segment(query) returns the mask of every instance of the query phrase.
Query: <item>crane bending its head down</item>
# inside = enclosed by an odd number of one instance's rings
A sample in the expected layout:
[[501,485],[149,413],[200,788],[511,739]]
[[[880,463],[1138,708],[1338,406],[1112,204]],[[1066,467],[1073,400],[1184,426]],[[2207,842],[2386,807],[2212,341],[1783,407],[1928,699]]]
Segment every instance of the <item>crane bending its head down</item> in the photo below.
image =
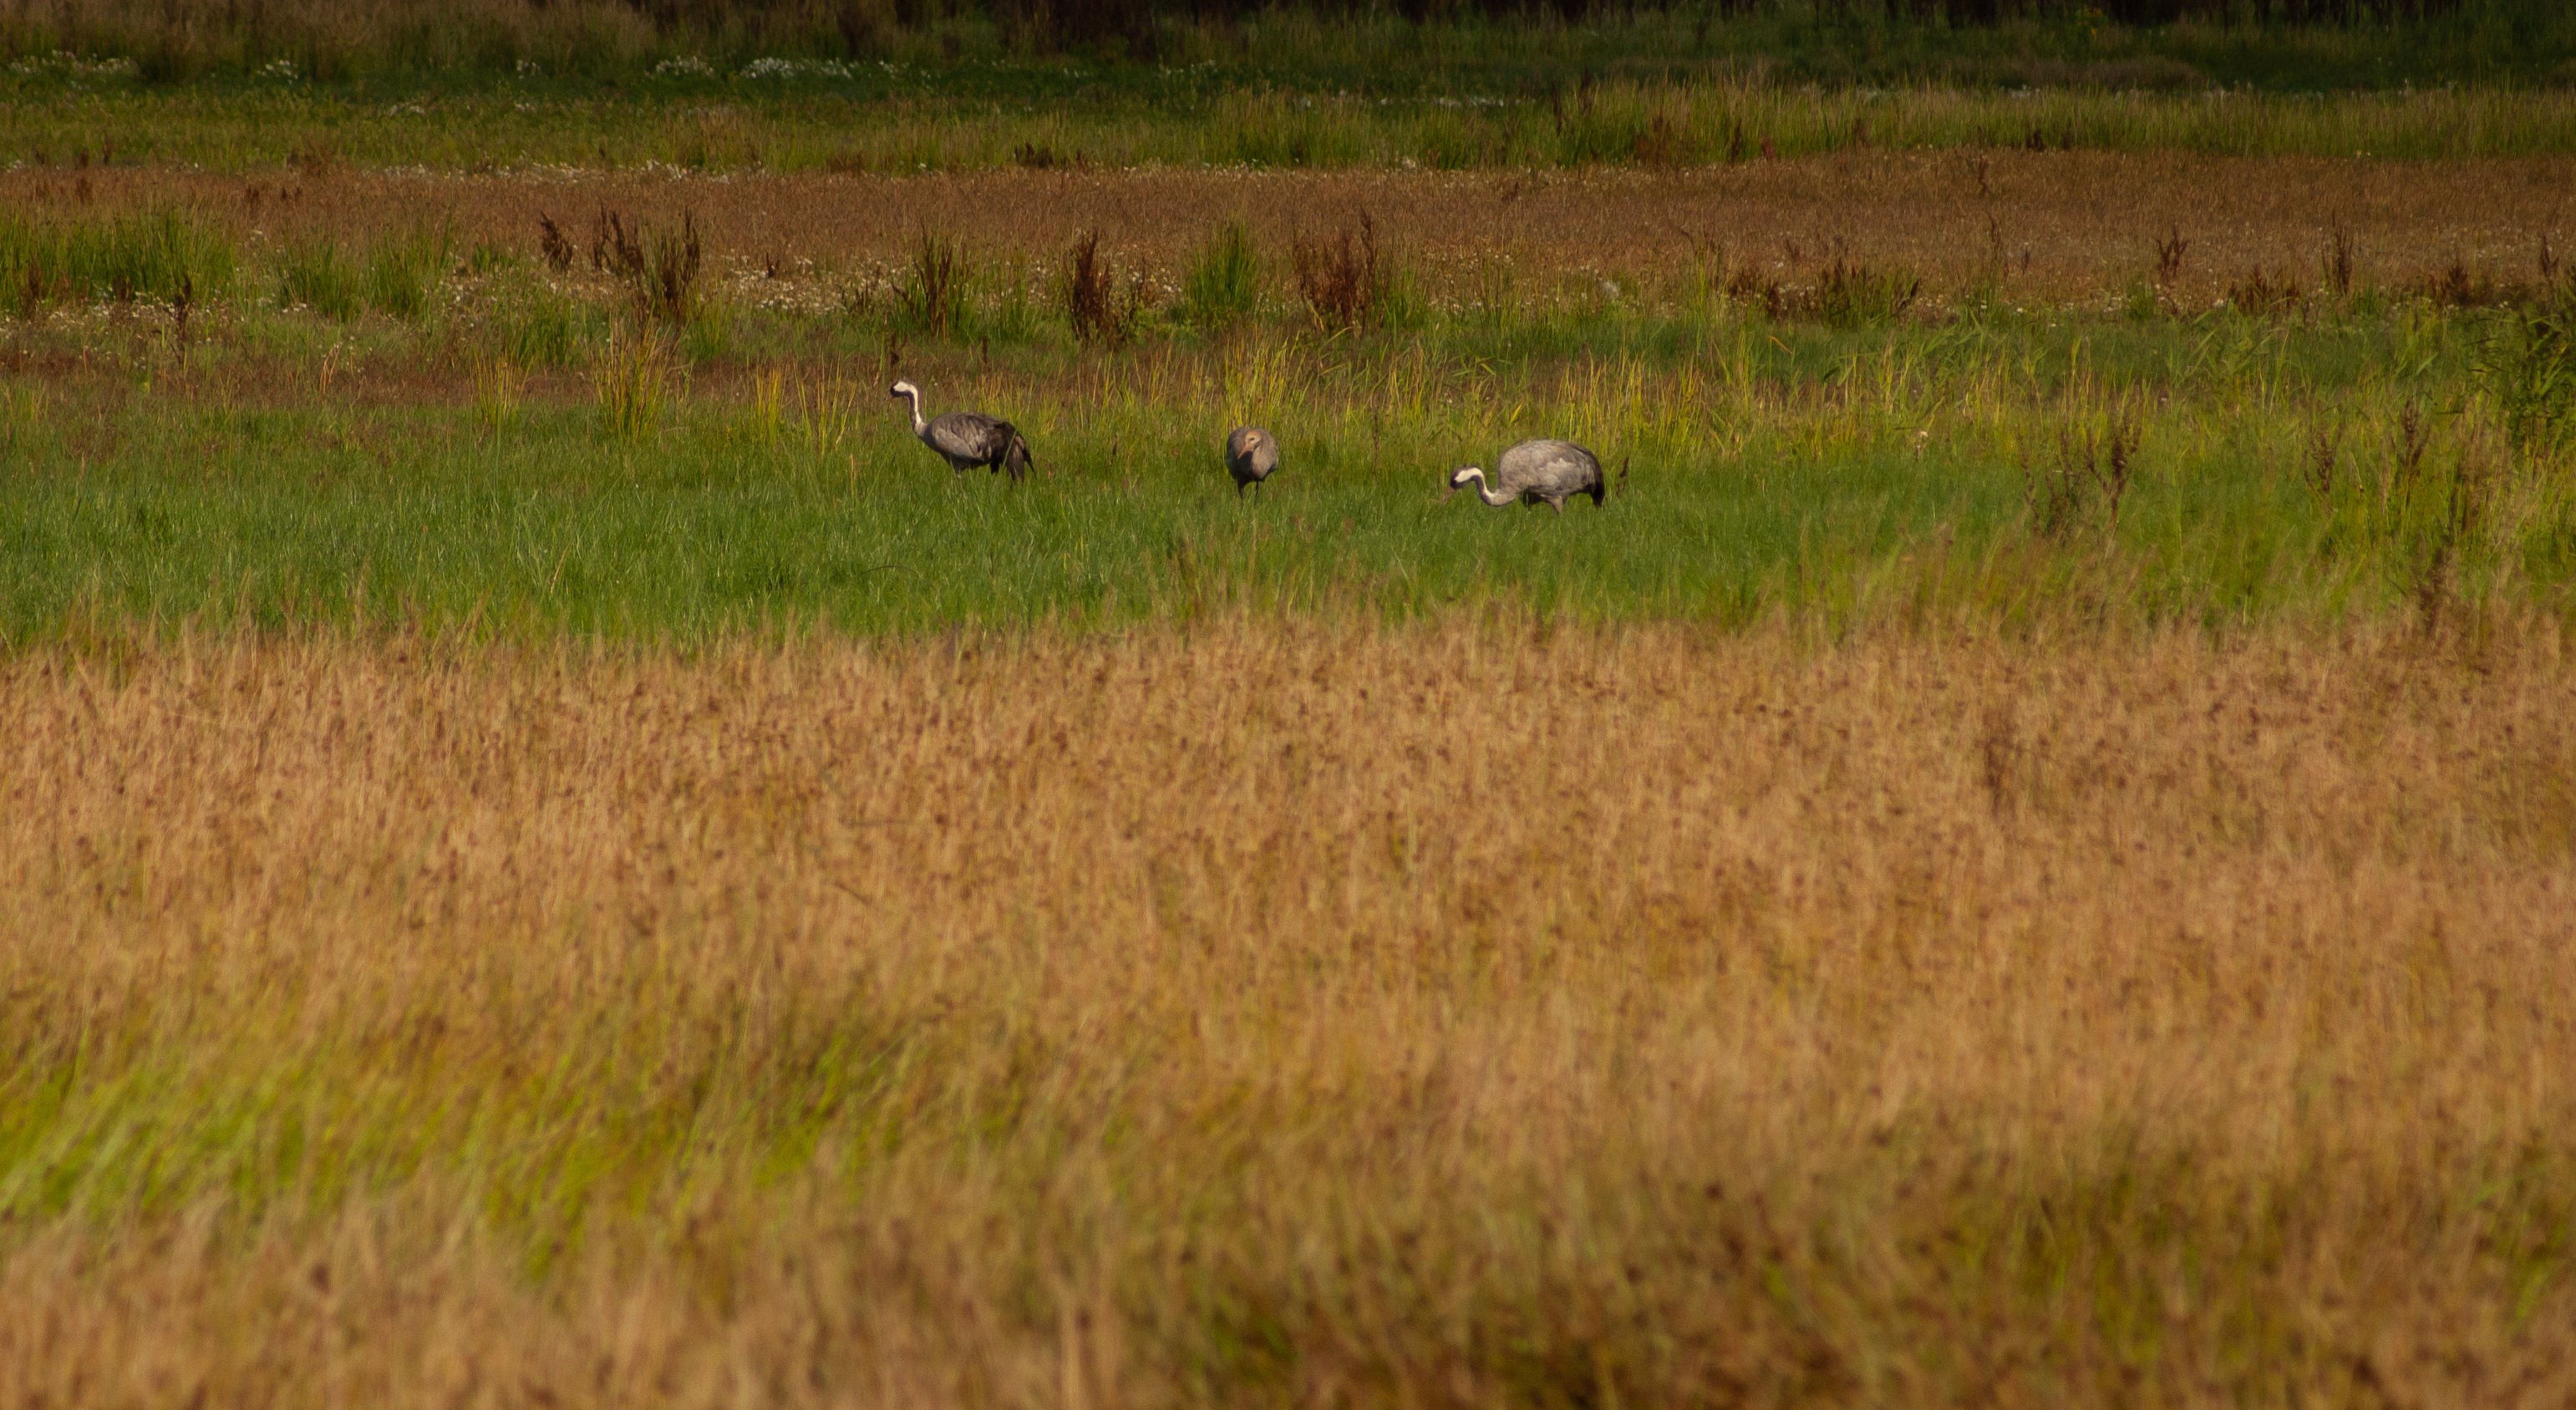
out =
[[1494,477],[1489,481],[1481,466],[1464,466],[1450,473],[1445,500],[1470,483],[1475,483],[1479,499],[1496,508],[1516,502],[1533,505],[1544,502],[1561,514],[1567,497],[1588,494],[1598,507],[1607,489],[1597,456],[1581,446],[1565,440],[1539,439],[1513,445],[1498,460]]

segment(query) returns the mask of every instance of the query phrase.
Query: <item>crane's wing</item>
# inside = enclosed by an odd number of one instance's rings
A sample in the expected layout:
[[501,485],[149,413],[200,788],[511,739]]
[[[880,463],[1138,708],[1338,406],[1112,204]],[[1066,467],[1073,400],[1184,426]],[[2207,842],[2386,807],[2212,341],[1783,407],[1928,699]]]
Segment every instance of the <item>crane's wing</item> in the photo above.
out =
[[1543,439],[1522,442],[1508,449],[1497,463],[1497,486],[1515,494],[1536,492],[1559,497],[1587,489],[1601,479],[1597,459],[1581,446],[1564,440]]
[[978,412],[950,412],[931,420],[927,428],[927,436],[934,446],[948,456],[974,463],[987,464],[1000,458],[1011,439],[1012,429],[1006,422]]

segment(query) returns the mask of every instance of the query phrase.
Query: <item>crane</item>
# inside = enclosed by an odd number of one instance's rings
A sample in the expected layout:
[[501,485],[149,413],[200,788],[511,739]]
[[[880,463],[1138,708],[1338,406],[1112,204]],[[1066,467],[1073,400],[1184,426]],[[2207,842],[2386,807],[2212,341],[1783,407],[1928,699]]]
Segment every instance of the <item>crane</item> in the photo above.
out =
[[1007,471],[1013,483],[1021,482],[1034,460],[1026,439],[1008,421],[977,411],[953,411],[925,420],[920,405],[920,389],[909,380],[899,380],[890,387],[890,396],[910,399],[914,434],[949,463],[959,476],[972,466],[986,466],[997,472]]
[[1238,426],[1227,435],[1224,451],[1225,464],[1237,486],[1239,499],[1247,488],[1262,484],[1280,465],[1280,452],[1276,441],[1264,427]]
[[1599,461],[1592,452],[1567,440],[1537,439],[1518,443],[1502,453],[1490,483],[1481,467],[1468,465],[1451,473],[1443,502],[1473,480],[1479,497],[1488,505],[1499,507],[1516,502],[1533,505],[1545,501],[1561,515],[1566,498],[1587,493],[1598,507],[1606,494],[1606,484]]

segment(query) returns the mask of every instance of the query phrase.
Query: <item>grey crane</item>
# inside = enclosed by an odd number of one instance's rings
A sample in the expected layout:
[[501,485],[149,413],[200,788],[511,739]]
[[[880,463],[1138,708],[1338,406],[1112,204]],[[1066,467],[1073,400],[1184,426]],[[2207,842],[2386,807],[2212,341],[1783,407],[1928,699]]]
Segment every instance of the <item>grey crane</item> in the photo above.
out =
[[955,473],[961,475],[970,467],[985,466],[995,471],[1007,471],[1014,484],[1022,480],[1034,461],[1026,439],[1008,421],[977,411],[953,411],[925,420],[920,407],[920,389],[909,380],[899,380],[890,387],[890,396],[910,399],[914,434],[949,463]]
[[1239,499],[1247,488],[1262,484],[1280,465],[1278,444],[1265,428],[1239,425],[1226,438],[1224,453],[1226,466],[1237,486]]
[[1568,440],[1538,439],[1517,443],[1502,454],[1490,483],[1480,466],[1467,466],[1454,471],[1448,478],[1449,491],[1442,502],[1473,480],[1479,497],[1488,505],[1500,507],[1517,501],[1532,505],[1545,501],[1561,515],[1566,498],[1587,493],[1598,507],[1603,501],[1607,486],[1596,455]]

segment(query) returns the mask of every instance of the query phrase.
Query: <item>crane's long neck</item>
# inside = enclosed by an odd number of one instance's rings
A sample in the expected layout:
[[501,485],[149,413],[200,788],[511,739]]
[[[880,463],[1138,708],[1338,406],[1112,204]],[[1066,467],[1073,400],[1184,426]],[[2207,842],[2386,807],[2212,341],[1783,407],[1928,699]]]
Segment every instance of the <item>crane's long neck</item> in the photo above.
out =
[[1501,507],[1511,504],[1515,497],[1508,493],[1497,490],[1489,483],[1481,470],[1471,470],[1469,473],[1476,482],[1476,492],[1482,501],[1491,507]]
[[928,424],[922,413],[920,405],[920,395],[917,389],[906,387],[903,393],[907,398],[910,406],[914,431],[917,437],[926,437]]

